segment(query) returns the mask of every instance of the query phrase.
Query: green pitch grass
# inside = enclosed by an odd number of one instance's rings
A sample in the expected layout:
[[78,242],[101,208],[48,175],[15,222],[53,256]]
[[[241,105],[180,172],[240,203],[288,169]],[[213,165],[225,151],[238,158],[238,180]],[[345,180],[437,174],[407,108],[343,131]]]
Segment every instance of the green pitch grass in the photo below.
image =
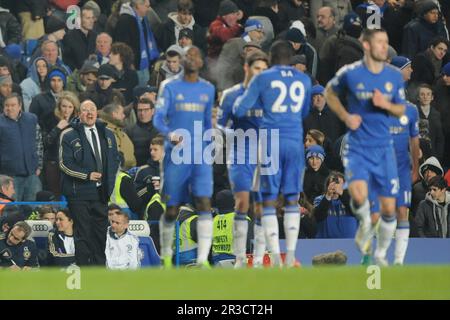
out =
[[367,285],[368,278],[371,276],[364,267],[329,267],[315,268],[309,267],[284,270],[269,269],[255,270],[251,269],[235,270],[214,269],[210,270],[184,269],[163,270],[159,269],[145,269],[135,272],[113,272],[102,269],[81,269],[81,290],[67,290],[66,283],[70,275],[59,269],[51,269],[27,272],[13,272],[6,270],[0,271],[0,300],[13,299],[158,299],[170,300],[211,299],[217,300],[236,299],[359,299],[450,299],[450,266],[406,266],[381,269],[381,289],[368,290]]

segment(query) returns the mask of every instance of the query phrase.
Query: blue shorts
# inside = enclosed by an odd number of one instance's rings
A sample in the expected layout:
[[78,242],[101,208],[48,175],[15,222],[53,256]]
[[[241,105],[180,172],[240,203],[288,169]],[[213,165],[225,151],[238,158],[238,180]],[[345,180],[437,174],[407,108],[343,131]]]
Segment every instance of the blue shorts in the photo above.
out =
[[348,183],[357,180],[363,180],[367,182],[370,196],[369,199],[374,199],[380,196],[385,197],[396,197],[399,191],[399,182],[397,172],[397,167],[394,149],[392,144],[381,147],[372,147],[352,146],[346,143],[343,153],[343,162],[345,169],[345,175]]
[[231,188],[233,193],[246,191],[251,193],[251,201],[256,202],[262,202],[262,197],[259,191],[253,191],[254,177],[256,173],[257,166],[253,164],[231,164],[228,168],[228,174]]
[[213,192],[213,177],[212,166],[208,164],[174,164],[170,159],[170,155],[166,154],[164,161],[162,183],[163,181],[162,190],[163,198],[167,205],[168,206],[174,206],[190,202],[191,196],[196,197],[211,197]]
[[[397,169],[399,177],[399,191],[396,197],[396,208],[404,206],[409,208],[411,205],[411,195],[412,185],[411,170],[409,161],[398,165]],[[370,193],[369,197],[371,205],[371,213],[380,212],[380,205],[378,199],[375,195],[371,194]]]
[[305,160],[304,159],[304,148],[303,144],[300,140],[292,139],[284,139],[275,145],[272,153],[270,137],[266,145],[260,143],[260,158],[259,156],[260,165],[257,172],[258,172],[260,191],[264,200],[276,200],[279,193],[285,195],[297,195],[303,191],[303,180]]

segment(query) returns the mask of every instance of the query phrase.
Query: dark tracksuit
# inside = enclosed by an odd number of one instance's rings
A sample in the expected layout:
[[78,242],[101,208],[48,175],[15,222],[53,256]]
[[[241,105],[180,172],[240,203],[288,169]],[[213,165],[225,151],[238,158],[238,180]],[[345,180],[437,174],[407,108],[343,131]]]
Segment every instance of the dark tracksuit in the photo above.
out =
[[96,126],[100,142],[100,148],[102,163],[102,175],[101,186],[97,186],[97,183],[89,179],[90,174],[97,171],[94,153],[85,133],[84,125],[80,123],[73,123],[70,129],[65,130],[61,135],[61,142],[59,154],[59,164],[62,171],[62,192],[68,200],[68,207],[73,214],[76,258],[77,265],[105,265],[105,255],[106,235],[108,224],[108,201],[114,187],[114,183],[119,164],[119,156],[114,135],[102,122],[97,121]]

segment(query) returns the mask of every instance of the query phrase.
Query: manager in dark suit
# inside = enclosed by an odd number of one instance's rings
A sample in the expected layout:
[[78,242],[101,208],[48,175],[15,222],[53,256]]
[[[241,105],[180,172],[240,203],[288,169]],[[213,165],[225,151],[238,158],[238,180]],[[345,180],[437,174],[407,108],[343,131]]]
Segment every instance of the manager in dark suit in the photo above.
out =
[[119,156],[114,135],[102,122],[97,121],[97,106],[90,100],[85,100],[80,107],[80,122],[72,124],[70,128],[64,131],[61,135],[59,154],[59,166],[63,173],[62,178],[62,192],[68,201],[68,206],[73,216],[74,222],[75,252],[77,265],[105,265],[105,250],[108,221],[107,207],[109,198],[112,192],[119,165]]

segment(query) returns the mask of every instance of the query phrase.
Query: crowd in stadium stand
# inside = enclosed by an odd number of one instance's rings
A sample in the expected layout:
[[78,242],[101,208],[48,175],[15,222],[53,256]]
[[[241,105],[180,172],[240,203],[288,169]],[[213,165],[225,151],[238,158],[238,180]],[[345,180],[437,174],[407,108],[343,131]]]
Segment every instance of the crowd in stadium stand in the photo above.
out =
[[[223,91],[244,80],[244,60],[255,51],[267,52],[275,40],[288,40],[295,50],[291,65],[309,76],[313,83],[310,115],[303,122],[306,167],[301,205],[301,238],[354,238],[358,223],[350,208],[340,153],[346,127],[327,106],[324,91],[328,82],[342,66],[360,60],[364,53],[359,37],[363,28],[373,22],[372,9],[389,36],[389,63],[400,69],[406,81],[407,99],[416,105],[419,113],[420,168],[413,174],[412,203],[410,214],[411,237],[450,237],[450,194],[446,189],[450,184],[450,65],[449,35],[450,1],[438,0],[176,0],[0,0],[0,202],[68,201],[68,207],[0,204],[0,266],[16,268],[33,268],[39,265],[106,265],[109,269],[139,268],[138,239],[127,230],[129,220],[158,221],[165,207],[160,191],[164,139],[152,122],[159,90],[163,81],[184,74],[183,59],[188,49],[195,45],[201,50],[205,63],[199,75],[217,87],[213,125],[220,114],[219,102]],[[230,190],[226,164],[215,163],[212,204],[216,215],[233,211],[232,197],[223,191]],[[49,220],[54,227],[49,236],[47,252],[38,254],[34,243],[27,239],[31,231],[23,220]],[[93,163],[74,172],[73,164],[90,162],[76,151],[86,143],[96,148],[99,141],[100,154],[92,154]],[[187,206],[180,210],[180,223],[186,222],[195,241],[195,213]],[[97,130],[86,140],[81,138],[80,125],[98,120]],[[76,179],[91,179],[103,192],[79,184]],[[158,224],[151,224],[151,235],[159,251]],[[72,5],[79,6],[76,15],[65,11]],[[117,212],[108,219],[108,211],[115,203]],[[283,207],[277,209],[278,220],[283,220]],[[1,256],[9,246],[11,255]]]

